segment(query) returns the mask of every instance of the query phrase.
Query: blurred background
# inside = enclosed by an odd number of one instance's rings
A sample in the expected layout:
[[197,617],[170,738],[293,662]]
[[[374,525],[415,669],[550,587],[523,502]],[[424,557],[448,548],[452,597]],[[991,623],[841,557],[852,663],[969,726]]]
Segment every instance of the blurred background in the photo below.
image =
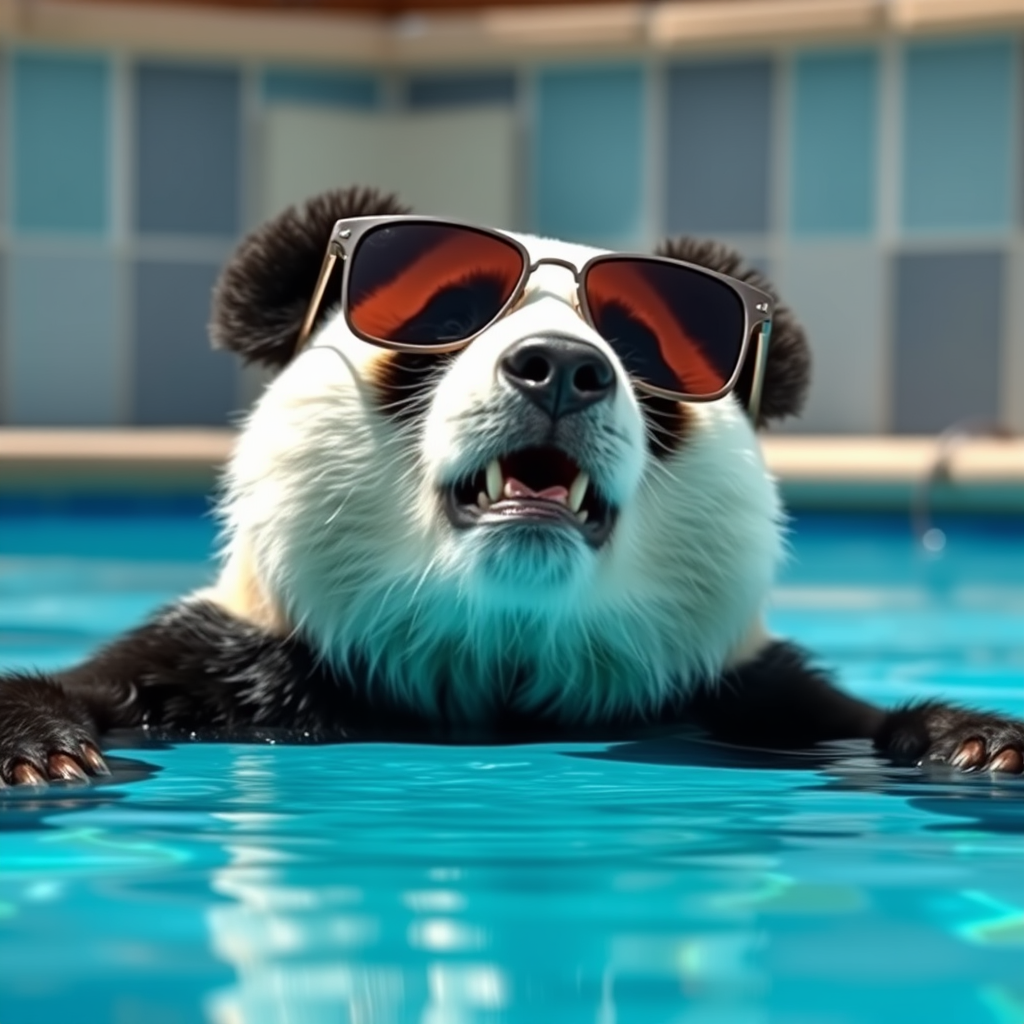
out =
[[258,392],[259,377],[208,346],[206,331],[212,282],[242,233],[289,204],[325,187],[362,183],[397,190],[416,210],[626,249],[647,249],[667,234],[690,233],[728,240],[768,274],[809,328],[817,361],[807,415],[790,430],[818,433],[929,434],[970,416],[1024,429],[1024,181],[1021,134],[1023,1],[1015,0],[716,0],[635,4],[255,2],[209,3],[0,0],[0,425],[225,425]]

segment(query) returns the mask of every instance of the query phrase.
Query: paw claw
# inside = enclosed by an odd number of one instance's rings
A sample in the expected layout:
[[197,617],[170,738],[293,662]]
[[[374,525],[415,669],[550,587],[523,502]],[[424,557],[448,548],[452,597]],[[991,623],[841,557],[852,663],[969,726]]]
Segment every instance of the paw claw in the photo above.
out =
[[109,775],[110,771],[98,749],[91,744],[87,743],[82,743],[80,747],[81,752],[81,756],[89,770],[96,775]]
[[1012,747],[1005,747],[993,757],[988,767],[990,771],[1017,774],[1024,774],[1024,753]]
[[975,737],[962,742],[950,759],[950,764],[959,770],[968,771],[975,769],[981,765],[986,755],[986,749],[984,741]]
[[27,762],[20,762],[15,765],[11,771],[12,778],[16,785],[47,786],[47,779],[35,767]]
[[50,754],[48,761],[48,770],[51,779],[56,779],[75,782],[87,781],[88,777],[85,771],[71,755],[61,752]]

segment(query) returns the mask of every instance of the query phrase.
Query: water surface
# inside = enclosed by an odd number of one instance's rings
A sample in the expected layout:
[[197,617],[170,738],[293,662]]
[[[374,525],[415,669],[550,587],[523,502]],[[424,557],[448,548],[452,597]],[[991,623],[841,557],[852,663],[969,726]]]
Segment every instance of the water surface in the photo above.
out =
[[[111,784],[0,797],[0,1016],[4,1024],[214,1022],[221,1024],[552,1022],[722,1024],[880,1024],[915,1021],[1021,1024],[1024,1019],[1024,782],[888,767],[856,743],[785,757],[665,740],[641,744],[454,748],[389,745],[315,747],[204,745],[119,749]],[[816,649],[854,691],[885,702],[939,694],[1024,715],[1024,528],[1004,520],[956,519],[944,524],[950,541],[942,558],[926,557],[899,518],[821,516],[800,518],[771,613],[772,628]],[[58,510],[14,505],[0,509],[0,666],[64,665],[208,576],[213,527],[192,508]]]

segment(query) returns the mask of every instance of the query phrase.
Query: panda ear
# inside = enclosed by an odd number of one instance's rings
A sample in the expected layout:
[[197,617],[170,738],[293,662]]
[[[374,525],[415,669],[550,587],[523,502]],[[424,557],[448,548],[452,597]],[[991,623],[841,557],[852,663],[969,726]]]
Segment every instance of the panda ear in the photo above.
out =
[[[293,356],[298,334],[317,281],[330,233],[336,220],[349,217],[400,214],[410,212],[395,196],[364,188],[351,188],[323,193],[298,206],[292,206],[248,235],[239,245],[222,272],[215,287],[210,331],[213,347],[237,352],[244,360],[276,368],[284,366]],[[338,295],[340,262],[328,286]],[[330,303],[325,301],[315,323],[319,324],[330,312]]]
[[[762,427],[769,421],[798,415],[803,407],[810,381],[811,356],[805,333],[789,308],[778,303],[778,296],[773,286],[760,272],[744,264],[742,257],[735,251],[717,242],[684,237],[664,241],[657,249],[657,254],[697,264],[746,282],[770,294],[776,301],[757,426]],[[746,408],[749,403],[757,348],[751,344],[735,392]]]

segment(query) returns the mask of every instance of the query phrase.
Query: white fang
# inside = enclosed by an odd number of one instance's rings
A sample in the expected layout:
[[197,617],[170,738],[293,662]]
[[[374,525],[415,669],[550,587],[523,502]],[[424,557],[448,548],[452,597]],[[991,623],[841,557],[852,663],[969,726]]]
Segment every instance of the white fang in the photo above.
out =
[[586,472],[581,470],[571,486],[568,499],[568,505],[571,511],[575,513],[579,512],[588,488],[590,480],[589,476]]
[[486,477],[487,493],[492,502],[496,502],[501,498],[503,489],[503,477],[499,462],[495,459],[488,464],[486,472]]

